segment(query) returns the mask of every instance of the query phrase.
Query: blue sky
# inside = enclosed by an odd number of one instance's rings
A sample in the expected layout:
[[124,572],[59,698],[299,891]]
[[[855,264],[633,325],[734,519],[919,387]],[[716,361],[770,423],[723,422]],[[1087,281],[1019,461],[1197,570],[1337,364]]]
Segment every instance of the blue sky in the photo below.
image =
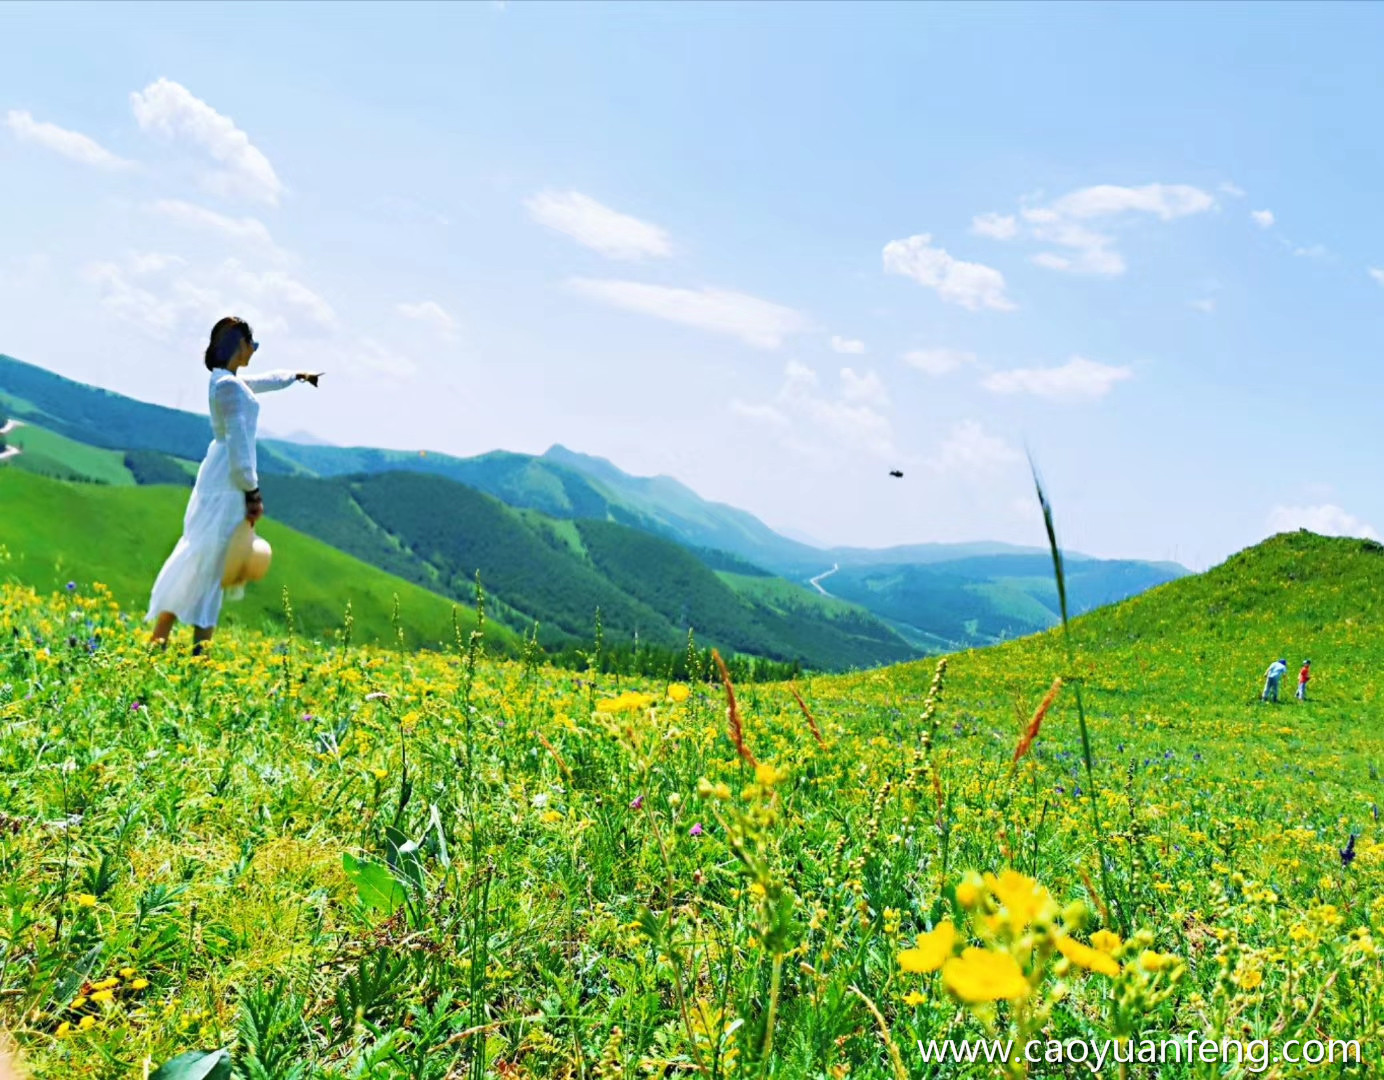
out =
[[1371,535],[1384,521],[1377,471],[1384,334],[1384,166],[1375,144],[1384,91],[1376,72],[1384,9],[1366,5],[552,5],[520,1],[462,6],[6,6],[0,90],[0,351],[152,401],[204,409],[202,350],[211,321],[231,310],[255,321],[262,365],[326,369],[322,390],[267,398],[261,424],[275,433],[309,432],[334,442],[475,453],[500,448],[537,453],[558,441],[642,474],[665,473],[798,534],[849,544],[1042,537],[1023,454],[1030,449],[1046,475],[1068,545],[1100,555],[1177,559],[1199,568],[1286,526]]

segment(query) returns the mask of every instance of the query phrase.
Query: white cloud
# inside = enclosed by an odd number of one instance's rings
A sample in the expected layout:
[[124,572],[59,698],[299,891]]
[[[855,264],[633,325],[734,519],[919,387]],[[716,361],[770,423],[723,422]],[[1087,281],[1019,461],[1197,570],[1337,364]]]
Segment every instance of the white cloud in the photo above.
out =
[[1384,269],[1371,267],[1367,269],[1367,272],[1372,279],[1382,286],[1384,286]]
[[261,220],[251,217],[233,218],[199,205],[179,200],[166,199],[154,202],[147,207],[150,211],[186,228],[217,234],[229,240],[254,246],[280,254],[267,227]]
[[972,221],[971,232],[978,235],[994,239],[1005,240],[1014,238],[1018,233],[1019,229],[1017,219],[1012,215],[1004,215],[994,212],[988,212],[974,216]]
[[1133,369],[1103,364],[1074,355],[1065,365],[1047,368],[1017,369],[991,374],[983,380],[982,385],[993,392],[1006,394],[1023,393],[1060,400],[1093,399],[1103,397],[1119,382],[1133,377]]
[[860,355],[866,353],[866,346],[863,341],[845,338],[838,335],[833,335],[830,340],[832,350],[841,354]]
[[1025,215],[1033,224],[1032,232],[1035,238],[1064,247],[1071,253],[1064,255],[1053,252],[1041,252],[1032,257],[1031,262],[1049,269],[1106,276],[1117,276],[1125,272],[1126,265],[1122,257],[1114,248],[1114,237],[1059,218],[1053,219],[1046,213],[1025,211]]
[[454,336],[456,326],[455,319],[435,301],[428,300],[414,303],[404,302],[396,304],[396,311],[405,318],[418,321],[432,326],[445,337]]
[[1371,525],[1334,504],[1294,507],[1280,505],[1273,508],[1268,516],[1267,527],[1271,533],[1286,532],[1304,528],[1319,535],[1356,537],[1380,540],[1379,534]]
[[1046,206],[1033,206],[1022,209],[1020,215],[1031,237],[1061,249],[1038,252],[1030,261],[1045,268],[1073,273],[1116,277],[1126,271],[1125,260],[1116,248],[1116,237],[1107,231],[1097,231],[1091,223],[1105,220],[1110,228],[1132,214],[1144,214],[1168,221],[1204,212],[1215,206],[1214,198],[1208,193],[1189,185],[1168,185],[1155,183],[1137,187],[1097,185],[1070,192]]
[[1001,438],[990,434],[976,420],[965,420],[954,425],[936,454],[928,462],[929,466],[939,473],[950,474],[958,473],[972,476],[996,473],[1023,460],[1022,455]]
[[673,253],[669,234],[661,227],[616,211],[581,193],[544,191],[527,200],[525,204],[533,220],[567,235],[578,242],[612,259],[637,260],[647,257],[667,257]]
[[1152,214],[1166,221],[1210,210],[1214,205],[1213,196],[1190,185],[1154,183],[1135,188],[1112,185],[1097,185],[1072,192],[1056,200],[1050,208],[1061,217],[1083,220],[1135,212]]
[[245,269],[235,260],[226,260],[219,275],[230,291],[232,308],[238,300],[242,304],[249,302],[268,310],[301,332],[305,329],[331,330],[337,327],[337,316],[331,305],[317,293],[301,282],[278,270],[255,272]]
[[888,393],[880,377],[873,371],[858,374],[851,367],[843,367],[840,372],[843,399],[848,402],[863,402],[879,406],[886,406],[889,402]]
[[1216,299],[1209,297],[1194,299],[1189,302],[1189,306],[1196,310],[1209,314],[1214,312],[1216,305]]
[[909,365],[927,374],[937,376],[948,374],[966,365],[975,363],[977,358],[973,352],[949,348],[928,348],[908,351],[902,355],[902,360]]
[[972,311],[984,308],[996,310],[1012,310],[1016,305],[1006,296],[1004,276],[997,270],[982,264],[958,260],[942,248],[932,246],[930,234],[921,234],[889,242],[883,250],[884,271],[909,277],[926,287],[936,290],[942,300],[962,306]]
[[1243,198],[1247,193],[1237,185],[1232,182],[1227,181],[1220,184],[1218,189],[1224,194],[1237,198]]
[[215,320],[230,312],[238,313],[254,326],[257,332],[311,336],[334,332],[340,327],[333,307],[312,289],[280,270],[253,271],[231,258],[216,266],[187,269],[181,257],[134,255],[123,263],[109,261],[87,264],[82,276],[97,287],[103,309],[158,339],[202,336]]
[[137,327],[152,337],[163,339],[170,337],[190,310],[197,310],[198,298],[185,289],[177,287],[157,293],[132,281],[132,271],[114,262],[96,262],[87,265],[82,272],[83,279],[99,288],[101,306],[112,315]]
[[734,337],[758,348],[773,349],[780,346],[784,338],[807,330],[811,326],[806,317],[793,309],[743,293],[708,287],[693,289],[669,287],[622,280],[577,278],[568,283],[570,288],[585,296],[616,307],[649,315],[672,322]]
[[132,163],[110,152],[88,136],[47,122],[36,121],[29,112],[12,110],[7,113],[6,124],[19,140],[42,146],[64,157],[82,164],[113,171],[130,168]]
[[1266,229],[1271,228],[1275,222],[1275,217],[1272,211],[1266,209],[1250,211],[1250,216],[1255,223],[1261,228]]
[[787,448],[825,461],[839,460],[842,450],[860,452],[879,458],[895,459],[897,455],[891,421],[875,407],[887,404],[887,394],[881,381],[873,372],[859,375],[849,368],[840,370],[841,391],[834,395],[824,391],[816,372],[794,359],[785,365],[783,384],[771,402],[749,404],[737,398],[730,403],[733,413],[773,429]]
[[269,160],[236,124],[176,82],[161,78],[143,90],[131,94],[132,110],[142,130],[154,132],[174,140],[185,140],[209,155],[222,167],[204,176],[203,181],[207,189],[224,196],[240,196],[276,206],[284,188]]
[[1293,251],[1293,255],[1297,257],[1316,259],[1323,259],[1327,257],[1329,253],[1327,248],[1323,245],[1319,243],[1311,245],[1294,247]]

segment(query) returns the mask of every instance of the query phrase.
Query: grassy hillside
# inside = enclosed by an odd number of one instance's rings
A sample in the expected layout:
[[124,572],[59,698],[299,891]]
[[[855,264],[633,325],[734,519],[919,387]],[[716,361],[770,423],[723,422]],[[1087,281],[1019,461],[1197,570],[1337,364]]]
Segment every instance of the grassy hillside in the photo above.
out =
[[[201,461],[211,437],[207,416],[147,403],[70,380],[0,353],[0,417],[20,419],[85,445],[116,451],[147,450],[190,461]],[[300,469],[261,442],[260,467],[264,473],[294,473]]]
[[[188,493],[180,488],[99,487],[57,481],[0,467],[0,545],[6,552],[0,580],[16,580],[44,592],[63,588],[67,582],[105,584],[123,607],[142,618],[154,578],[180,533]],[[265,520],[259,530],[276,552],[268,578],[249,588],[244,601],[223,606],[223,625],[283,627],[282,589],[288,589],[298,630],[312,637],[330,638],[341,627],[348,599],[352,606],[356,640],[395,643],[391,614],[397,594],[407,647],[453,645],[452,602],[331,548],[276,521]],[[474,628],[474,611],[462,607],[458,619],[464,634]],[[516,640],[507,629],[496,627],[496,644],[514,649]]]
[[70,439],[37,425],[27,424],[17,428],[5,438],[6,443],[22,450],[20,455],[9,460],[11,467],[41,475],[62,479],[102,484],[131,485],[136,482],[131,470],[126,467],[123,454],[115,450],[103,449]]
[[190,459],[199,459],[205,452],[210,436],[205,416],[146,403],[72,381],[40,368],[0,354],[0,413],[31,422],[75,440],[94,446],[116,450],[153,449]]
[[[738,687],[739,735],[733,735],[721,686],[581,676],[532,665],[304,646],[283,658],[274,639],[238,630],[216,666],[144,654],[139,637],[86,588],[52,597],[0,590],[0,925],[5,926],[0,1005],[37,1076],[137,1075],[180,1054],[226,1047],[243,1076],[361,1077],[670,1075],[889,1078],[1040,1076],[1058,1071],[921,1061],[918,1043],[946,1039],[1091,1040],[1236,1039],[1246,1062],[1156,1060],[1126,1075],[1188,1080],[1225,1075],[1372,1075],[1384,1029],[1384,968],[1377,962],[1384,891],[1384,785],[1384,548],[1294,533],[1073,623],[1071,659],[1056,632],[948,658],[802,682],[809,721],[785,686]],[[1261,670],[1278,654],[1317,662],[1311,701],[1256,704]],[[1280,1059],[1292,1040],[1362,1039],[1363,1066],[1305,1071]],[[90,622],[102,637],[96,652],[55,646],[52,626]],[[1091,754],[1085,759],[1074,692],[1083,696]],[[1026,755],[1014,756],[1037,711],[1041,722]],[[1039,706],[1057,674],[1067,682]]]
[[1279,535],[1233,557],[1207,574],[1166,585],[1082,619],[1082,642],[1091,651],[1126,658],[1146,680],[1168,684],[1167,697],[1205,705],[1244,700],[1258,692],[1263,670],[1275,657],[1286,656],[1293,674],[1305,657],[1314,660],[1314,686],[1323,708],[1340,709],[1344,721],[1353,706],[1374,708],[1384,693],[1384,545],[1368,540],[1326,538],[1304,531]]
[[698,556],[672,542],[613,522],[553,519],[532,510],[522,511],[441,477],[407,473],[389,473],[328,480],[287,477],[267,477],[263,486],[271,513],[318,538],[417,584],[451,595],[467,595],[478,570],[491,596],[516,626],[538,621],[541,642],[551,647],[589,641],[598,606],[607,642],[633,642],[680,649],[691,627],[699,639],[723,649],[837,669],[906,658],[914,653],[901,638],[863,611],[853,608],[848,616],[799,587],[782,582],[783,589],[800,595],[792,610],[771,610],[726,584]]
[[626,591],[645,601],[675,626],[694,625],[700,635],[742,651],[752,651],[749,643],[769,644],[769,655],[784,658],[811,657],[818,668],[843,669],[905,659],[916,653],[900,637],[862,608],[828,600],[782,579],[751,575],[716,574],[691,552],[641,531],[605,522],[577,522],[588,555],[605,576]]

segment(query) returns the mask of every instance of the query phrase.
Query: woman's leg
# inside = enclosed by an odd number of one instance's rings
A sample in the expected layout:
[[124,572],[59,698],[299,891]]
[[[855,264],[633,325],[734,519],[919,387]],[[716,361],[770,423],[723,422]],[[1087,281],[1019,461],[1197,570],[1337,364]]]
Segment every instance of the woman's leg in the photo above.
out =
[[158,617],[150,638],[150,644],[165,649],[170,634],[177,620],[174,614],[167,612],[161,612]]
[[194,627],[194,635],[193,639],[194,643],[192,655],[197,656],[203,655],[206,650],[205,647],[211,640],[215,631],[215,626],[211,627]]

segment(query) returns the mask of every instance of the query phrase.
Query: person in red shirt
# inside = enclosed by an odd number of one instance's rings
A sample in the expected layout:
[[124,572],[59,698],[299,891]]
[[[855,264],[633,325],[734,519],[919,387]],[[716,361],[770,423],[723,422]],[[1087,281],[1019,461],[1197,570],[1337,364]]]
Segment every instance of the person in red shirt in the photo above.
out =
[[1310,668],[1311,664],[1311,660],[1307,659],[1303,663],[1298,676],[1298,684],[1296,696],[1298,700],[1306,702],[1307,685],[1311,677]]

